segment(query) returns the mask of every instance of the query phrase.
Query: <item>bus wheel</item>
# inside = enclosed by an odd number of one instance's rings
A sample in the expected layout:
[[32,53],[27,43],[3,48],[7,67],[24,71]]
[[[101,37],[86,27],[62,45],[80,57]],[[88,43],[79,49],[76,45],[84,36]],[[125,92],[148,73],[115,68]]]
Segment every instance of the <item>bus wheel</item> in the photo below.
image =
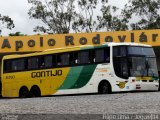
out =
[[19,97],[22,98],[27,98],[29,95],[29,91],[27,87],[22,87],[19,92]]
[[107,94],[111,93],[111,88],[110,84],[105,81],[104,82],[102,81],[99,85],[98,89],[98,93],[101,94]]
[[32,86],[31,90],[30,91],[30,97],[40,97],[41,96],[41,92],[38,86]]

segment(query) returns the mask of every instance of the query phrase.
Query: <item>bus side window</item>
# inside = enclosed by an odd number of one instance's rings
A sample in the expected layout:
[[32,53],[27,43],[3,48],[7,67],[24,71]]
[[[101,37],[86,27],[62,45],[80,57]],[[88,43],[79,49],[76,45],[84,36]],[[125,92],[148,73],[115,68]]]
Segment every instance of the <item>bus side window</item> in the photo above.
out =
[[28,69],[37,69],[38,67],[38,60],[39,62],[38,57],[30,57],[32,58],[28,58]]
[[12,64],[11,60],[5,60],[4,63],[4,72],[8,72],[11,71]]
[[104,51],[104,57],[105,61],[103,62],[110,62],[110,48],[105,48]]
[[74,59],[73,57],[74,64],[78,65],[77,64],[79,63],[78,58],[78,52],[77,51],[73,53],[74,55]]
[[26,70],[25,69],[25,59],[23,58],[19,59],[16,59],[12,61],[12,66],[11,70],[14,71]]
[[89,55],[89,51],[80,51],[78,54],[78,58],[79,64],[85,64],[90,63]]
[[53,61],[52,63],[53,59],[53,56],[51,55],[46,55],[44,58],[45,67],[48,68],[52,67],[53,65]]
[[93,50],[92,55],[93,63],[98,63],[109,62],[110,58],[110,52],[108,48],[105,48],[101,49],[97,49]]
[[58,66],[57,65],[57,55],[52,55],[52,67]]
[[92,50],[91,58],[92,60],[91,59],[92,63],[95,63],[95,50]]
[[40,56],[39,59],[39,68],[44,68],[45,67],[45,63],[44,56]]
[[69,53],[63,53],[65,54],[61,54],[61,60],[62,66],[70,65],[69,64],[70,60],[69,62],[70,58],[70,57]]
[[114,46],[113,49],[113,56],[115,57],[120,56],[121,57],[126,56],[126,46]]
[[69,59],[70,63],[69,63],[71,66],[75,64],[74,59],[74,53],[72,52],[68,53],[70,54],[70,58]]
[[57,54],[57,66],[61,66],[62,65],[61,60],[61,55],[59,54]]
[[104,49],[99,49],[95,50],[95,62],[97,63],[104,62]]

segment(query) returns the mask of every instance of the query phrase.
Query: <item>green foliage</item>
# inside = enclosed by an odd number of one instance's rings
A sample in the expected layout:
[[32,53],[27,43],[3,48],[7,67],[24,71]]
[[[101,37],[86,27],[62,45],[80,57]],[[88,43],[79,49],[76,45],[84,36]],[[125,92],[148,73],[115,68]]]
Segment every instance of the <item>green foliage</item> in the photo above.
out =
[[101,2],[103,5],[107,3],[107,0],[100,0],[102,1],[98,0],[78,0],[78,5],[79,11],[80,11],[78,15],[80,16],[78,17],[77,18],[73,23],[72,28],[75,32],[90,32],[97,31],[98,29],[98,25],[97,21],[98,22],[96,17],[95,14],[99,3]]
[[93,31],[93,27],[96,23],[96,22],[93,18],[93,14],[95,13],[93,13],[96,8],[98,1],[99,0],[78,0],[78,7],[80,11],[78,15],[80,16],[78,17],[77,18],[73,23],[72,29],[76,31],[77,32],[81,32],[85,30],[87,32],[91,32]]
[[[34,30],[36,32],[42,32],[51,34],[56,33],[68,33],[73,31],[76,32],[93,32],[101,30],[106,31],[116,31],[132,29],[132,30],[141,29],[159,29],[160,27],[160,0],[129,0],[127,4],[125,5],[124,9],[121,10],[121,14],[117,14],[120,10],[116,6],[112,6],[108,4],[108,0],[28,0],[28,3],[32,5],[28,13],[30,17],[30,18],[40,20],[41,24],[35,27]],[[100,6],[100,11],[98,11],[98,15],[96,15],[97,11]]]
[[4,28],[10,29],[14,28],[14,24],[12,19],[8,16],[2,16],[0,13],[0,34]]
[[69,33],[69,32],[71,28],[71,24],[74,20],[76,16],[75,8],[74,3],[75,5],[75,0],[28,0],[28,3],[32,4],[32,6],[29,11],[28,13],[30,17],[31,18],[39,20],[42,22],[42,26],[39,26],[35,27],[34,31],[36,32],[53,33]]
[[20,32],[15,32],[17,33],[10,33],[9,36],[28,36],[26,35],[25,35]]
[[[28,0],[28,3],[32,5],[28,13],[30,17],[30,18],[40,20],[42,23],[40,27],[40,25],[35,27],[34,30],[35,32],[54,33],[68,33],[72,31],[79,32],[91,32],[99,30],[103,28],[104,26],[105,20],[101,20],[104,19],[106,19],[101,16],[100,15],[96,16],[97,10],[99,6],[97,5],[100,5],[104,7],[107,5],[108,1],[109,0]],[[112,28],[113,30],[113,24],[114,26],[113,22],[117,22],[117,24],[120,24],[121,21],[115,17],[113,17],[110,22],[109,24],[113,23]],[[116,11],[117,7],[113,7],[113,11]],[[110,14],[111,16],[111,12],[106,14]],[[104,22],[99,24],[99,22]],[[108,26],[106,27],[110,27],[112,26]],[[109,12],[111,11],[106,11]]]
[[[131,20],[133,21],[130,23],[131,29],[135,30],[136,29],[160,29],[160,0],[130,0],[128,4],[125,5],[125,9],[122,12],[122,13],[126,19]],[[135,17],[136,19],[134,22]]]
[[108,5],[109,6],[102,6],[101,10],[102,14],[102,18],[101,16],[97,16],[99,23],[99,25],[97,29],[103,29],[107,31],[112,31],[127,30],[128,28],[127,23],[128,21],[126,19],[119,15],[113,15],[117,12],[118,8],[116,6],[112,6]]

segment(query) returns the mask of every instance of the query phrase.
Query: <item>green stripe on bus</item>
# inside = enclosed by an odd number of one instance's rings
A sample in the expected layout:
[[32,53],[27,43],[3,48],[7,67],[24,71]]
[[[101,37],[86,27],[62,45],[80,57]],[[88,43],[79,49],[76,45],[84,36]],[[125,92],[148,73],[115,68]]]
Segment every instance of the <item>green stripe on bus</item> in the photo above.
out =
[[94,72],[97,65],[86,65],[85,67],[84,65],[82,72],[81,72],[79,77],[75,84],[69,89],[74,89],[83,87],[84,86],[88,83],[92,76]]
[[108,47],[108,45],[106,44],[103,45],[91,46],[81,48],[80,50],[84,50],[93,49],[101,48]]
[[60,87],[59,89],[69,89],[75,84],[78,79],[83,68],[83,66],[78,66],[76,67],[71,67],[71,68],[68,75],[67,76],[64,82]]

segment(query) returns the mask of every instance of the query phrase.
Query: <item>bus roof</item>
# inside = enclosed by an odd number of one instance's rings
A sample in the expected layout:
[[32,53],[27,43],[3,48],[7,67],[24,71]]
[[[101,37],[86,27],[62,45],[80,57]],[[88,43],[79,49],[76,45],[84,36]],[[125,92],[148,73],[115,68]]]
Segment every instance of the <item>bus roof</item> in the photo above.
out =
[[[119,43],[111,42],[107,44],[109,45],[107,46],[119,46],[124,45],[131,46],[129,45],[134,46],[140,46],[149,47],[153,47],[150,45],[138,43],[126,42]],[[106,44],[105,42],[104,44]]]
[[131,46],[129,45],[134,46],[138,46],[151,47],[151,45],[142,44],[136,43],[127,42],[123,43],[118,43],[110,42],[106,42],[100,45],[85,45],[70,47],[59,48],[53,49],[48,49],[40,52],[36,52],[27,54],[19,54],[7,55],[2,58],[5,59],[10,59],[15,58],[28,57],[42,55],[54,53],[59,53],[72,51],[83,50],[87,49],[100,48],[106,47],[109,46],[107,47],[116,46],[120,46],[124,45]]

